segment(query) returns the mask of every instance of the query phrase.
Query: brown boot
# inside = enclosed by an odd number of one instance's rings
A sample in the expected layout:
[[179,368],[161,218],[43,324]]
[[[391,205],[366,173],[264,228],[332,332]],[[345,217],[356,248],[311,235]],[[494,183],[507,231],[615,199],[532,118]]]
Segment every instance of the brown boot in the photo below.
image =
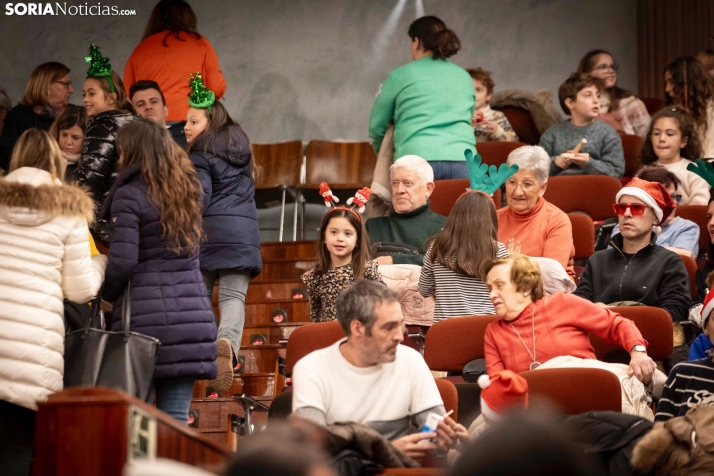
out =
[[220,393],[224,393],[231,387],[233,380],[233,355],[234,355],[231,343],[225,338],[219,338],[217,341],[217,356],[216,360],[217,368],[217,374],[216,379],[211,381],[210,384],[214,389]]

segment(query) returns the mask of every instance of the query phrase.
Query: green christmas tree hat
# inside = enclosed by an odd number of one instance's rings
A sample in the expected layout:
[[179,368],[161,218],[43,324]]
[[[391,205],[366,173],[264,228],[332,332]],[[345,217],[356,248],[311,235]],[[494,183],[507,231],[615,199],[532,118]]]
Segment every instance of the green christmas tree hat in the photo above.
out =
[[211,114],[212,110],[211,106],[215,103],[215,94],[206,87],[204,81],[200,72],[189,74],[189,85],[190,89],[189,98],[189,106],[196,108],[207,108]]
[[103,57],[98,46],[91,44],[89,48],[89,56],[85,57],[86,62],[90,63],[90,67],[87,73],[88,76],[98,78],[106,78],[110,89],[112,93],[116,93],[116,89],[111,78],[112,69],[109,57]]

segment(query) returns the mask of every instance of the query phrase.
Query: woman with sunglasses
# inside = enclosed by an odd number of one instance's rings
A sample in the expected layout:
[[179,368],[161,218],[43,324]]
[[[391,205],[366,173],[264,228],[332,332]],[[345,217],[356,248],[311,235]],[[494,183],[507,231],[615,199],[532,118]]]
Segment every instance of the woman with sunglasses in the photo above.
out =
[[613,303],[628,301],[661,308],[667,311],[674,322],[686,320],[691,301],[688,275],[683,262],[677,254],[656,244],[657,235],[661,230],[659,225],[664,224],[676,206],[667,190],[661,184],[635,178],[617,193],[614,210],[618,217],[620,233],[611,238],[611,248],[599,251],[591,256],[581,276],[579,285],[573,293],[603,307]]
[[621,133],[638,136],[645,138],[649,129],[651,118],[643,102],[629,91],[621,88],[616,85],[619,66],[613,59],[612,55],[605,50],[598,49],[588,52],[581,60],[578,67],[578,73],[587,73],[603,81],[603,89],[600,99],[600,111],[599,118],[612,126]]

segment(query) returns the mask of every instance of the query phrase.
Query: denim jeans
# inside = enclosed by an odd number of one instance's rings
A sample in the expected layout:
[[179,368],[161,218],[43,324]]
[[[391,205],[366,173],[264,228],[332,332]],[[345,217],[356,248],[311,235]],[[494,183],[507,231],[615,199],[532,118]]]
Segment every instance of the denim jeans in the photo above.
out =
[[428,161],[434,172],[434,180],[456,179],[461,178],[469,178],[469,175],[467,165],[465,161]]
[[0,474],[10,476],[29,476],[30,472],[33,453],[35,422],[36,412],[0,399]]
[[236,357],[240,348],[245,318],[245,299],[250,277],[249,272],[227,269],[228,270],[203,271],[203,277],[210,299],[213,294],[213,288],[217,277],[219,281],[218,302],[220,314],[220,323],[218,329],[218,338],[226,338],[231,344]]
[[[187,422],[190,405],[192,400],[195,377],[169,377],[171,378],[154,379],[154,388],[156,395],[156,404],[157,408],[172,416],[183,423]],[[152,391],[147,402],[151,403],[153,395]]]

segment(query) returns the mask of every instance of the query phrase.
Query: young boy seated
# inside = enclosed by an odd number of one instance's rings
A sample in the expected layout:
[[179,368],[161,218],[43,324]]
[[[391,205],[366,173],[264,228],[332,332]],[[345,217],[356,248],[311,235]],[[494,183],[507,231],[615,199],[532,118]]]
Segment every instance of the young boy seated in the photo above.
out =
[[474,84],[476,96],[476,103],[472,120],[472,124],[477,142],[494,141],[516,142],[519,140],[517,135],[503,112],[491,109],[489,102],[492,96],[495,84],[491,77],[491,73],[485,71],[479,67],[472,69],[467,69],[472,78]]
[[664,386],[662,396],[658,403],[655,421],[664,421],[677,417],[683,416],[692,408],[698,405],[709,405],[714,406],[714,355],[711,338],[714,333],[714,319],[711,319],[711,315],[714,310],[714,289],[706,295],[701,311],[703,333],[694,342],[690,351],[690,362],[683,362],[675,366],[671,371]]
[[[620,136],[612,127],[597,119],[599,112],[600,80],[587,74],[573,73],[559,88],[559,101],[564,112],[571,118],[548,129],[541,137],[540,144],[549,154],[552,160],[550,176],[583,174],[592,175],[608,175],[621,179],[625,171],[624,155]],[[588,140],[577,154],[572,151],[583,139]]]

